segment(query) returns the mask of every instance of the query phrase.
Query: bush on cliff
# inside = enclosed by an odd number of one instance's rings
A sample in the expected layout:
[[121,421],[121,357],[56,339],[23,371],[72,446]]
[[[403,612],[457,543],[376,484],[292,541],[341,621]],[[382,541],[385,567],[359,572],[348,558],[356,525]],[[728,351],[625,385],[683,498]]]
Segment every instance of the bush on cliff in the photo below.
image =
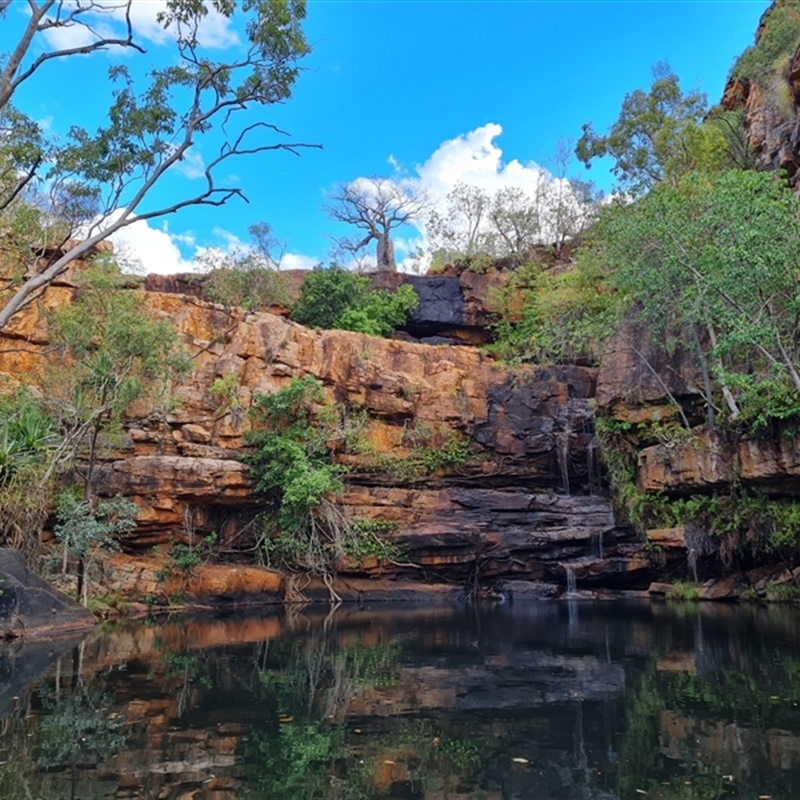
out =
[[[710,426],[722,417],[753,429],[765,428],[771,421],[800,416],[800,352],[796,344],[796,326],[800,305],[795,256],[800,248],[800,205],[784,182],[769,173],[730,169],[717,174],[691,173],[674,184],[662,182],[636,203],[617,203],[604,208],[573,268],[559,274],[520,271],[497,304],[501,312],[495,348],[506,357],[538,361],[597,360],[607,339],[617,334],[624,319],[646,325],[667,356],[679,345],[694,356]],[[625,343],[638,354],[636,341]]]
[[28,563],[33,563],[39,552],[39,535],[48,513],[48,489],[46,475],[49,462],[60,440],[57,423],[46,411],[41,400],[30,391],[22,389],[6,396],[0,395],[0,546],[19,549]]
[[239,249],[226,253],[212,249],[202,254],[199,259],[201,266],[206,272],[203,282],[203,291],[213,300],[226,306],[243,308],[250,311],[265,310],[272,306],[288,307],[292,302],[286,277],[280,270],[286,245],[273,235],[271,226],[265,222],[250,226],[251,245],[247,248]]
[[762,84],[766,75],[774,72],[781,73],[789,66],[789,60],[795,52],[800,34],[800,3],[796,0],[787,0],[773,4],[762,18],[763,26],[760,30],[757,42],[742,53],[732,67],[729,78],[753,79]]
[[417,305],[418,297],[410,285],[404,284],[394,292],[373,289],[368,278],[333,265],[328,268],[317,267],[307,275],[302,285],[300,297],[292,310],[291,319],[304,325],[325,329],[342,329],[377,336],[386,336],[405,323],[407,316]]
[[344,488],[342,467],[334,464],[331,443],[342,436],[342,413],[338,404],[326,403],[322,385],[311,376],[293,379],[281,390],[268,394],[259,393],[254,396],[251,417],[255,426],[247,439],[253,449],[243,459],[250,467],[258,489],[267,497],[268,511],[263,517],[265,528],[263,544],[268,560],[276,566],[321,575],[328,583],[333,600],[337,598],[329,581],[342,560],[349,557],[357,561],[366,556],[389,558],[396,554],[395,548],[373,527],[355,524],[343,514],[335,500]]

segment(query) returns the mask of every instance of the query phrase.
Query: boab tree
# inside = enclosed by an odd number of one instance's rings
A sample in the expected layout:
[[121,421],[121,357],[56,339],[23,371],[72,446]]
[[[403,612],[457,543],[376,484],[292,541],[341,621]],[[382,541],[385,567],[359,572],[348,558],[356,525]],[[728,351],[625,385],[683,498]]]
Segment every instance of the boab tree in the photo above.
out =
[[[289,98],[298,73],[297,61],[310,51],[300,25],[305,16],[305,0],[164,0],[157,14],[151,5],[129,0],[28,0],[24,15],[6,0],[0,0],[0,19],[11,46],[9,55],[0,56],[0,227],[7,270],[11,264],[10,296],[0,311],[0,330],[70,264],[116,231],[138,220],[150,220],[193,205],[221,206],[235,197],[247,199],[239,186],[218,184],[216,174],[220,165],[234,157],[276,150],[294,151],[311,145],[288,142],[280,128],[249,113],[255,107],[280,103]],[[42,74],[49,62],[101,50],[138,51],[136,19],[148,15],[175,44],[168,67],[150,70],[143,84],[133,77],[136,64],[129,59],[109,69],[115,87],[106,123],[93,133],[74,125],[62,143],[49,142],[38,124],[11,104],[20,87]],[[225,139],[214,157],[200,168],[203,187],[193,194],[164,194],[175,189],[175,182],[162,180],[167,172],[189,156],[194,144],[215,130]],[[203,24],[212,16],[225,22],[244,14],[244,39],[222,58],[204,46]],[[79,43],[74,46],[47,46],[68,39]],[[159,200],[153,200],[158,185]]]
[[353,182],[339,184],[329,195],[329,201],[326,208],[330,216],[334,219],[354,226],[365,234],[360,239],[341,238],[337,240],[339,248],[356,256],[375,240],[377,246],[376,265],[378,269],[396,270],[396,263],[391,232],[397,228],[421,218],[429,203],[427,194],[410,182],[398,182],[378,177],[358,178]]

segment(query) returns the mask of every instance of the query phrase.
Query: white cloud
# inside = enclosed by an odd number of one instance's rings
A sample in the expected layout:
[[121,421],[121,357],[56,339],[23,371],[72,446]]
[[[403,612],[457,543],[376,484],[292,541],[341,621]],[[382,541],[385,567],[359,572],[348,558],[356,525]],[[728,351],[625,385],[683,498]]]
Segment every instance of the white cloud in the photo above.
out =
[[[114,232],[109,238],[123,267],[127,271],[143,274],[155,273],[165,275],[181,273],[203,273],[216,263],[224,263],[225,259],[246,252],[247,246],[238,236],[220,227],[213,227],[211,235],[218,243],[204,246],[198,245],[196,235],[192,232],[172,233],[165,221],[161,227],[153,227],[145,220],[138,220]],[[319,259],[308,255],[297,253],[285,253],[280,269],[310,269],[319,263]],[[107,225],[120,217],[121,209],[108,216]]]
[[[144,274],[155,273],[165,275],[196,271],[196,266],[193,259],[185,259],[176,243],[181,237],[170,234],[166,222],[161,229],[152,227],[144,220],[138,220],[118,230],[109,237],[128,269],[133,268]],[[121,211],[116,211],[111,219],[118,217]]]
[[[495,123],[490,123],[442,143],[423,164],[416,166],[416,176],[412,178],[392,178],[401,183],[414,183],[416,188],[426,191],[436,209],[441,212],[446,212],[445,197],[459,183],[476,186],[492,195],[505,187],[516,187],[533,193],[543,176],[549,178],[547,171],[534,162],[523,164],[518,160],[504,161],[502,149],[494,141],[502,134],[502,127]],[[416,254],[428,248],[424,220],[418,220],[413,223],[419,237],[412,238],[394,237],[397,256],[407,256],[399,264],[399,269],[416,271],[421,268]],[[393,155],[389,157],[389,163],[399,176],[403,170]],[[356,178],[351,185],[357,185],[364,178]]]
[[245,244],[238,236],[219,226],[214,226],[212,230],[213,235],[224,242],[224,246],[220,248],[226,252],[242,251],[246,248]]
[[442,200],[459,182],[479,187],[491,194],[508,186],[534,191],[545,170],[533,161],[526,165],[515,159],[507,163],[503,161],[503,152],[494,140],[502,134],[502,127],[495,123],[489,123],[468,133],[442,143],[422,165],[417,167],[420,183],[429,190],[436,200]]
[[284,256],[281,263],[281,270],[287,270],[302,269],[309,270],[320,263],[319,259],[306,255],[287,252]]
[[[564,187],[546,169],[533,161],[524,163],[517,159],[505,160],[503,151],[495,140],[503,133],[501,125],[492,122],[441,143],[425,162],[415,168],[416,175],[412,178],[402,178],[402,167],[392,155],[388,160],[397,175],[392,180],[402,183],[413,183],[419,189],[427,192],[435,209],[441,213],[447,213],[445,197],[460,183],[477,187],[491,196],[506,188],[520,189],[530,196],[536,196],[544,182],[551,187]],[[414,257],[428,247],[424,220],[417,220],[412,224],[418,233],[418,237],[394,237],[397,256],[405,256],[399,264],[399,270],[415,271],[421,268],[420,259]],[[356,178],[351,185],[356,185],[364,178]],[[429,257],[422,260],[424,266]]]
[[190,150],[185,154],[181,160],[175,163],[173,169],[190,179],[196,179],[205,177],[206,167],[203,157],[197,150]]

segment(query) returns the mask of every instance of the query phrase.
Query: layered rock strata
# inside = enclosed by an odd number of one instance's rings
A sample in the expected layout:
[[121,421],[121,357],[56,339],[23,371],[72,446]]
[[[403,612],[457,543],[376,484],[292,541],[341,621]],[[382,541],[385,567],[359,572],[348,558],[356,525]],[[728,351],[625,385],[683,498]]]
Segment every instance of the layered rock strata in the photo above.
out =
[[[417,596],[422,585],[449,583],[458,590],[485,591],[502,582],[546,583],[566,588],[570,572],[585,587],[646,587],[651,570],[629,529],[615,527],[610,501],[602,495],[602,481],[592,423],[596,370],[578,366],[510,371],[475,348],[380,339],[342,331],[312,331],[277,315],[227,309],[194,296],[144,291],[142,302],[157,315],[171,320],[192,359],[193,371],[160,403],[140,403],[130,411],[123,441],[108,442],[95,476],[100,496],[123,495],[139,506],[138,528],[122,542],[128,556],[145,556],[156,545],[165,553],[174,543],[194,543],[216,532],[223,560],[252,563],[256,514],[264,508],[241,457],[250,421],[246,412],[256,392],[274,392],[294,378],[312,374],[324,387],[328,398],[363,416],[366,447],[337,456],[350,469],[342,505],[350,516],[391,521],[403,557],[393,564],[342,564],[342,589],[350,600],[374,592],[384,598]],[[30,305],[0,342],[0,374],[29,381],[42,371],[47,340],[47,308],[70,301],[74,289],[68,278],[48,290],[38,304]],[[373,459],[376,452],[401,459],[409,454],[404,435],[413,426],[444,427],[470,443],[470,454],[461,466],[424,475],[399,476]],[[181,595],[206,600],[281,597],[281,580],[228,580],[210,571],[181,586]],[[142,565],[135,580],[120,573],[114,579],[132,595],[143,592],[148,566]],[[235,396],[222,401],[211,389],[223,377],[236,385]]]

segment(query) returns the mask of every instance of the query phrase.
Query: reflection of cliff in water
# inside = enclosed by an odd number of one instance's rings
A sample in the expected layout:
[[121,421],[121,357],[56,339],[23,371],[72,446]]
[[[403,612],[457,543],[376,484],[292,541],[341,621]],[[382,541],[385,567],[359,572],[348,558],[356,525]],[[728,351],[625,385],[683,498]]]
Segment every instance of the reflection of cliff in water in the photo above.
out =
[[0,796],[54,798],[275,798],[448,798],[629,798],[641,790],[663,800],[680,797],[687,781],[705,793],[726,789],[726,797],[800,797],[800,615],[794,609],[568,603],[453,609],[340,610],[333,614],[296,613],[286,617],[205,619],[194,617],[161,625],[123,625],[94,635],[34,692],[19,691],[18,706],[4,717],[1,737]]

